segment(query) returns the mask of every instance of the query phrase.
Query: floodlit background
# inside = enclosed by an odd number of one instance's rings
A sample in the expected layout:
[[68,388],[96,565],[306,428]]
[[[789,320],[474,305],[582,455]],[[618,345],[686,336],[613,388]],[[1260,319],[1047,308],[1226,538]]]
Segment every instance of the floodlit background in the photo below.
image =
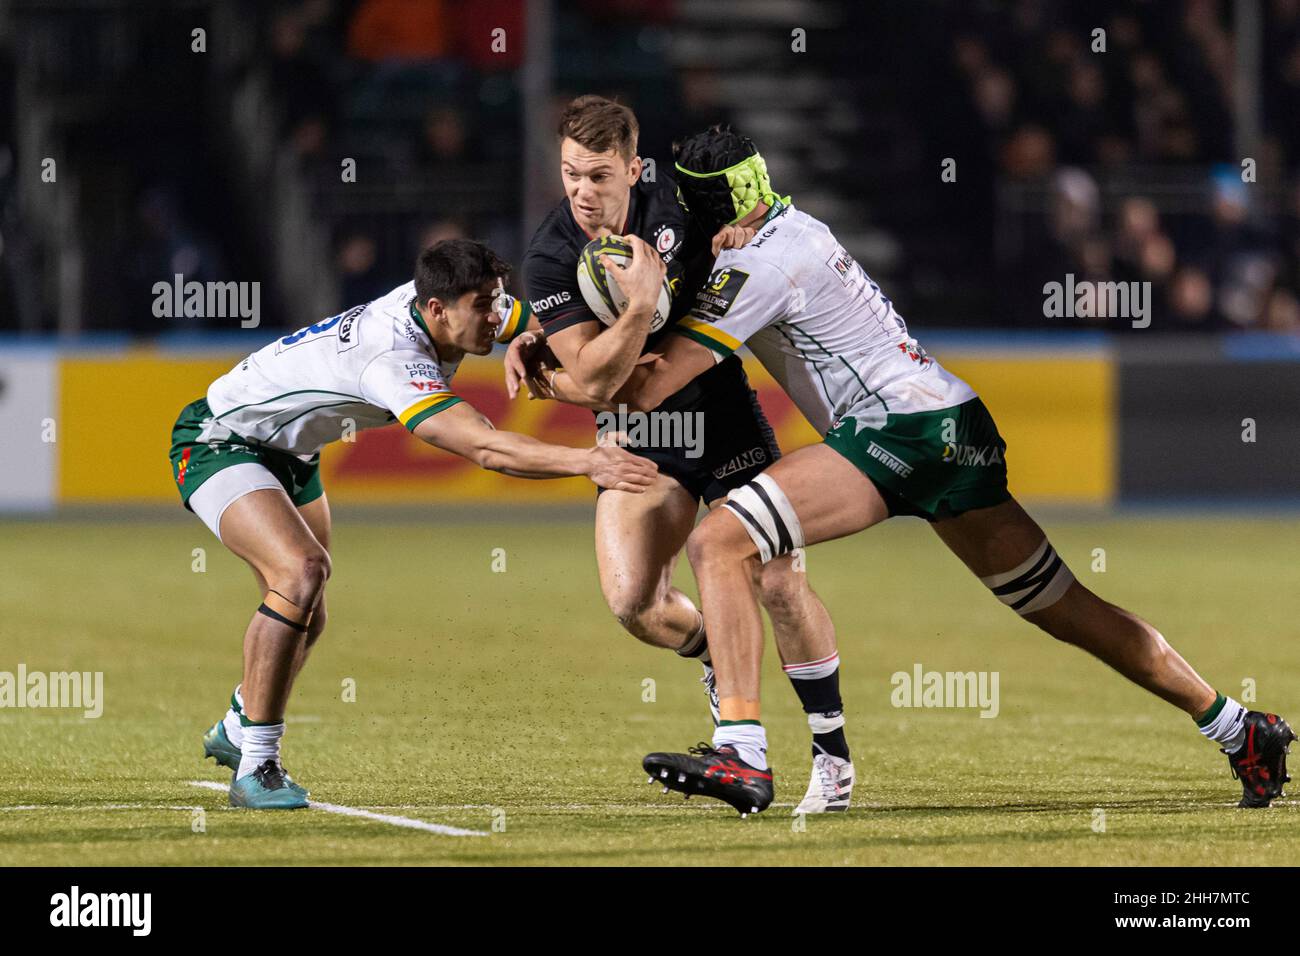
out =
[[[642,154],[667,168],[673,139],[712,122],[729,121],[758,141],[780,191],[825,222],[890,295],[920,340],[985,394],[1011,442],[1013,489],[1026,498],[1095,506],[1125,501],[1210,499],[1248,506],[1295,496],[1294,451],[1300,439],[1300,173],[1300,4],[1295,0],[1063,3],[842,2],[329,0],[148,3],[106,0],[2,0],[0,19],[0,437],[14,464],[0,472],[0,509],[44,509],[70,503],[171,503],[165,444],[174,413],[236,359],[274,336],[373,297],[406,280],[421,246],[447,236],[481,237],[517,263],[535,224],[560,195],[553,124],[561,103],[584,91],[618,95],[640,115]],[[326,482],[335,501],[587,501],[582,481],[531,484],[483,474],[395,433],[373,433],[326,453]],[[497,360],[467,362],[460,389],[500,424],[579,444],[590,435],[589,417],[572,409],[505,403]],[[156,317],[154,285],[180,274],[186,281],[258,283],[259,327],[245,330],[239,316]],[[1143,282],[1145,311],[1053,315],[1043,286],[1070,282]],[[764,402],[787,446],[816,439],[782,395],[756,370]],[[100,428],[104,403],[114,408],[114,428]],[[57,441],[36,425],[53,419]]]

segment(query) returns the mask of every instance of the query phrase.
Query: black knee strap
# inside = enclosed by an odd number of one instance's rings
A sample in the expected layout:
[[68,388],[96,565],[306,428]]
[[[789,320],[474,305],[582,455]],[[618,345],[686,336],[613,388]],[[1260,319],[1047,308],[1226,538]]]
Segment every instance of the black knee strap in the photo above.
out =
[[291,620],[262,603],[256,611],[300,633],[306,633],[308,630],[308,626]]

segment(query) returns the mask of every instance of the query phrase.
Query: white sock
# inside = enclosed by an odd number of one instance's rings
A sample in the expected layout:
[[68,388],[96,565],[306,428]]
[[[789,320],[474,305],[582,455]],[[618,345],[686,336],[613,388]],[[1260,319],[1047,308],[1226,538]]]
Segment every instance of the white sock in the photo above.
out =
[[1229,697],[1225,697],[1223,705],[1213,719],[1203,726],[1198,723],[1199,730],[1205,737],[1218,743],[1229,753],[1233,753],[1243,745],[1245,738],[1244,716],[1247,712],[1243,705]]
[[[228,709],[223,721],[226,734],[231,743],[238,747],[242,747],[243,731],[240,716],[244,706],[242,683],[237,685],[232,694],[232,705]],[[234,708],[238,705],[238,711]]]
[[754,768],[764,770],[768,769],[767,755],[767,743],[765,729],[761,724],[755,723],[729,724],[724,723],[716,728],[713,737],[713,746],[717,749],[727,744],[735,748],[740,759]]
[[285,724],[282,722],[275,724],[250,725],[243,728],[242,758],[235,779],[241,778],[251,773],[269,758],[279,761],[280,741],[285,731]]
[[243,743],[243,728],[240,722],[240,716],[232,709],[228,709],[223,721],[226,734],[231,743],[242,749]]

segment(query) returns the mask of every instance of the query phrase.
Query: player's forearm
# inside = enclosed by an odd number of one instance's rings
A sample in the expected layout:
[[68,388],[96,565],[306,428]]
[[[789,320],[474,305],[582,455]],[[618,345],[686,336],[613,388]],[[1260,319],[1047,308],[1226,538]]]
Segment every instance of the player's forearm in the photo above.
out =
[[574,367],[569,369],[575,384],[588,398],[595,401],[608,402],[625,382],[635,366],[644,347],[654,312],[654,304],[644,308],[631,304],[612,326],[586,344],[579,352]]
[[517,477],[538,479],[587,475],[589,470],[589,456],[587,450],[545,443],[525,435],[506,431],[496,431],[483,438],[475,447],[472,457],[476,464],[483,468]]
[[609,401],[593,398],[577,386],[572,377],[566,370],[561,369],[549,378],[551,397],[561,402],[597,411],[609,410],[613,404]]
[[623,405],[634,411],[651,411],[663,402],[672,392],[666,391],[662,386],[661,376],[654,374],[660,362],[636,366],[627,380],[612,397],[608,404],[612,407]]

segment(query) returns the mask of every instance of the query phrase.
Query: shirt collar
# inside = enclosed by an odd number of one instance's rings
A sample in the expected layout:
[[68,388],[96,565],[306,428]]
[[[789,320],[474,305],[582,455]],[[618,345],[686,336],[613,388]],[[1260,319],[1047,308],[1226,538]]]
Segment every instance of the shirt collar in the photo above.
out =
[[773,219],[785,212],[789,207],[790,196],[783,199],[775,196],[770,206],[759,226],[765,225]]
[[410,316],[417,326],[426,336],[432,345],[433,340],[432,336],[417,308],[416,303],[416,297],[413,297],[409,304],[409,310]]

